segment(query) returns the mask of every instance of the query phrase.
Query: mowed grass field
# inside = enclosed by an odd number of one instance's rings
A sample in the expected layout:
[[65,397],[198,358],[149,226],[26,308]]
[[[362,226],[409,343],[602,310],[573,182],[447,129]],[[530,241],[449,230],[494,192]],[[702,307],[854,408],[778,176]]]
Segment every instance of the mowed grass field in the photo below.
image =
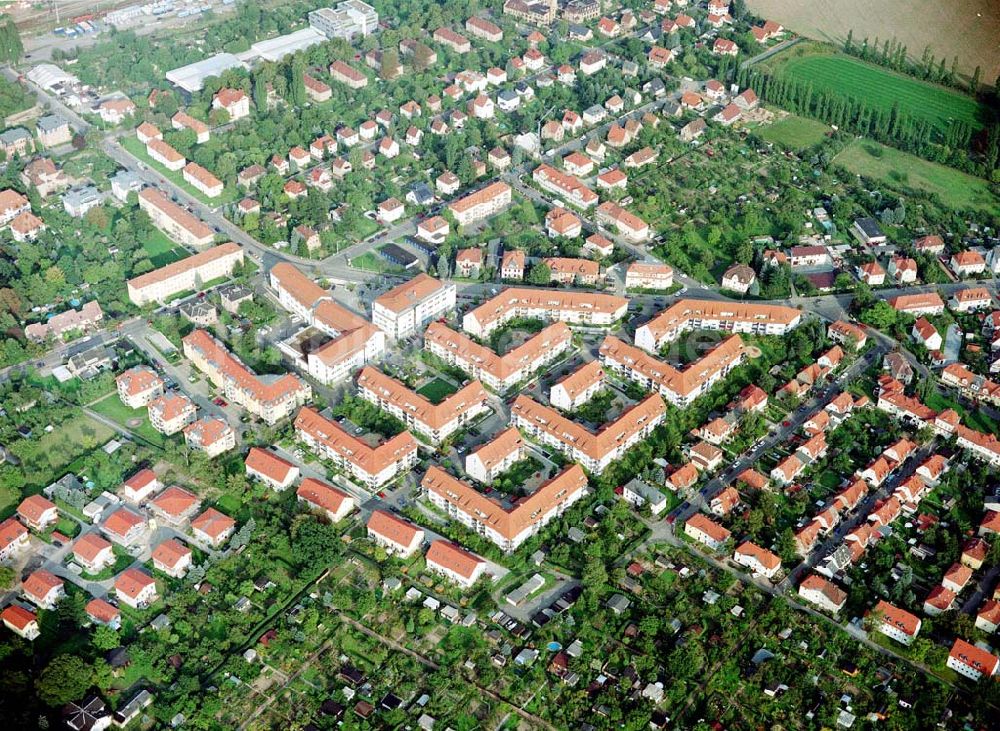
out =
[[834,158],[834,163],[842,166],[850,172],[883,181],[894,187],[909,187],[937,195],[948,206],[963,209],[973,209],[1000,214],[1000,200],[991,192],[988,182],[942,165],[928,161],[869,140],[856,140]]
[[795,149],[806,149],[820,143],[831,129],[828,125],[818,121],[794,115],[790,115],[771,124],[758,128],[757,133],[765,141]]
[[165,234],[154,228],[148,238],[141,243],[146,251],[151,261],[155,267],[161,267],[187,257],[191,254],[182,246],[170,240]]
[[897,102],[901,111],[914,120],[926,120],[943,132],[955,121],[962,121],[975,128],[982,127],[981,115],[985,111],[975,99],[944,87],[930,84],[862,61],[817,44],[800,44],[770,59],[766,64],[777,72],[802,81],[811,83],[815,91],[842,95],[863,100],[873,107],[889,111]]

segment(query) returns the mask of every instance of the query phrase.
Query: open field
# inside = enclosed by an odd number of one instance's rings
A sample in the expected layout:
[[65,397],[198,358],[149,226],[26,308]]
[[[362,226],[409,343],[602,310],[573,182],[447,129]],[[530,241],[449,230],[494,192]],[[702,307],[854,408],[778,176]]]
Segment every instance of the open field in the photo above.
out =
[[829,126],[818,121],[794,115],[790,115],[769,125],[760,127],[757,132],[765,141],[796,149],[806,149],[820,143],[830,130]]
[[883,181],[893,187],[913,188],[937,195],[947,205],[962,209],[973,209],[996,212],[1000,211],[1000,200],[991,192],[987,181],[868,140],[856,140],[833,159],[850,172]]
[[61,476],[66,467],[80,457],[104,444],[114,436],[114,432],[106,425],[84,415],[79,415],[61,423],[49,432],[34,436],[32,439],[19,441],[11,445],[11,449],[22,461],[25,474],[30,476],[28,481],[34,485],[45,485]]
[[841,43],[851,29],[859,41],[865,37],[885,39],[894,37],[907,46],[909,55],[918,59],[928,45],[936,58],[946,57],[948,66],[954,56],[958,55],[960,72],[969,77],[977,65],[982,66],[982,80],[990,85],[1000,72],[1000,56],[997,52],[997,39],[1000,35],[1000,4],[992,0],[950,0],[946,2],[931,0],[897,0],[891,3],[873,3],[866,0],[840,0],[834,3],[818,3],[811,0],[749,0],[748,5],[753,13],[779,22],[796,33],[819,40]]
[[976,100],[969,96],[867,63],[824,46],[810,43],[797,45],[765,62],[766,66],[788,77],[811,83],[816,93],[826,92],[862,99],[871,106],[889,112],[897,102],[901,111],[914,120],[926,120],[943,132],[954,121],[962,121],[974,127],[982,126],[981,114],[985,111]]

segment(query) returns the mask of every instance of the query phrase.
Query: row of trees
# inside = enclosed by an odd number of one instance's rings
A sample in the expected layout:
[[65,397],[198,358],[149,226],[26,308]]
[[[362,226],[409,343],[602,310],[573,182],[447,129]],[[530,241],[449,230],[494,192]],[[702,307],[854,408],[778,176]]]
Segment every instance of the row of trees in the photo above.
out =
[[770,74],[744,67],[737,72],[737,80],[740,85],[753,87],[761,98],[803,116],[812,117],[856,134],[860,134],[928,159],[943,162],[976,175],[989,178],[996,169],[1000,148],[1000,136],[994,122],[986,137],[986,154],[980,158],[970,158],[969,149],[974,130],[965,122],[955,121],[946,128],[937,128],[925,119],[916,119],[902,110],[897,101],[888,109],[865,99],[845,94],[815,91],[811,82],[800,80],[781,74]]
[[[946,57],[936,58],[930,46],[926,46],[919,61],[912,60],[908,53],[908,48],[894,37],[881,42],[877,36],[872,43],[866,36],[860,43],[856,42],[851,29],[848,33],[842,48],[848,54],[867,61],[929,81],[948,85],[968,91],[974,95],[980,91],[982,69],[977,64],[967,84],[963,81],[959,71],[959,56],[954,54],[949,67],[946,61]],[[1000,83],[999,77],[994,87]]]

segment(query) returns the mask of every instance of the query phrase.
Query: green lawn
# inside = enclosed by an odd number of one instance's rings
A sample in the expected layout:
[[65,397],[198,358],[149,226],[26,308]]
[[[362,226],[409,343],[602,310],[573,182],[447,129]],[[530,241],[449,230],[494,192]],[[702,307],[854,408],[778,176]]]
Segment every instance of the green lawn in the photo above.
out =
[[957,402],[936,391],[931,391],[924,400],[926,406],[937,411],[942,411],[950,408],[955,410],[960,416],[963,424],[969,427],[988,434],[997,434],[1000,430],[999,425],[991,418],[979,411],[970,411],[966,409]]
[[983,126],[983,108],[974,98],[944,87],[926,83],[917,79],[885,69],[835,51],[826,46],[804,45],[778,55],[770,65],[779,73],[810,83],[816,93],[833,93],[864,100],[873,107],[889,111],[897,102],[902,112],[915,120],[927,120],[940,131],[946,130],[953,121],[963,121],[975,128]]
[[[166,437],[158,432],[151,426],[145,409],[132,409],[123,404],[115,392],[90,405],[90,409],[125,427],[154,446],[162,448],[166,442]],[[133,419],[141,419],[142,423],[138,426],[133,426],[128,423]]]
[[222,194],[214,198],[209,198],[185,180],[181,171],[171,171],[152,159],[146,152],[146,147],[133,135],[125,135],[118,142],[130,153],[149,165],[162,175],[197,199],[211,206],[219,206],[233,202],[239,192],[235,186],[224,186]]
[[791,115],[769,125],[761,127],[757,130],[757,134],[766,141],[794,149],[806,149],[822,142],[826,135],[830,130],[829,126],[818,121],[793,115]]
[[154,267],[158,268],[187,257],[191,254],[182,246],[175,243],[159,230],[154,228],[150,236],[141,243]]
[[449,382],[441,378],[435,378],[415,391],[436,405],[458,390]]
[[349,261],[349,265],[355,268],[378,273],[395,273],[403,271],[401,267],[391,264],[371,250],[353,259]]
[[5,519],[13,514],[22,497],[20,492],[16,487],[4,485],[0,487],[0,520]]
[[46,485],[59,478],[70,463],[108,442],[115,434],[111,428],[100,422],[81,414],[58,425],[50,432],[41,434],[29,440],[18,441],[11,445],[12,450],[22,461],[22,468],[32,485]]
[[856,140],[834,158],[834,162],[852,173],[879,180],[893,187],[916,189],[938,196],[945,205],[964,210],[973,209],[996,214],[1000,211],[1000,201],[990,190],[988,182],[940,164],[928,161],[869,140]]

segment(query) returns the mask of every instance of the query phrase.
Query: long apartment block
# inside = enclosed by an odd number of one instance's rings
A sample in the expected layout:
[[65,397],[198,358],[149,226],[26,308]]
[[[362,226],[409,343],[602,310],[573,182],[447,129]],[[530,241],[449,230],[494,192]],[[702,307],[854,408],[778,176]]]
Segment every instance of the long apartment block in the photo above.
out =
[[195,330],[183,339],[183,353],[201,371],[206,374],[215,386],[222,391],[226,399],[241,406],[267,423],[273,424],[291,415],[311,397],[311,387],[293,374],[257,376],[220,342],[203,330]]
[[541,368],[557,359],[572,346],[572,333],[567,325],[561,322],[551,324],[522,344],[501,356],[486,346],[480,345],[464,334],[457,332],[440,322],[431,322],[424,335],[424,348],[451,365],[458,367],[496,392],[504,392],[527,379]]
[[724,340],[701,358],[680,369],[653,357],[641,349],[624,342],[613,336],[607,336],[600,348],[600,359],[605,368],[648,389],[657,391],[669,402],[679,407],[687,406],[721,380],[745,359],[745,350],[739,335],[732,335]]
[[359,394],[368,401],[396,417],[408,427],[434,444],[438,444],[460,430],[487,409],[487,393],[480,381],[473,381],[438,404],[432,403],[403,384],[372,367],[366,366],[358,376],[357,383]]
[[634,342],[637,346],[651,352],[655,352],[666,343],[674,340],[685,331],[702,329],[759,335],[783,335],[796,327],[801,321],[801,312],[793,308],[777,305],[750,304],[725,301],[682,299],[636,330]]
[[437,466],[430,466],[421,483],[431,503],[468,528],[483,536],[509,554],[586,494],[587,477],[580,465],[571,465],[512,507],[507,508],[485,496],[468,484],[455,478]]
[[616,420],[605,425],[597,432],[593,433],[549,407],[542,405],[525,395],[518,396],[511,408],[511,424],[521,430],[524,434],[558,450],[570,460],[578,462],[593,474],[600,474],[613,462],[623,456],[626,451],[650,434],[665,418],[666,408],[662,399],[658,394],[651,394],[620,415]]
[[534,318],[580,325],[608,326],[625,316],[628,306],[627,298],[606,294],[596,293],[526,288],[508,288],[463,316],[463,330],[479,338],[487,337],[494,331],[515,318]]
[[156,302],[165,302],[175,295],[187,291],[197,289],[200,285],[218,278],[230,276],[236,266],[244,261],[243,249],[236,243],[228,242],[138,276],[127,282],[127,289],[130,300],[138,306]]
[[369,489],[376,489],[412,468],[417,463],[418,443],[407,430],[376,446],[372,446],[350,434],[335,422],[328,420],[312,407],[302,407],[294,422],[296,436],[314,452],[331,461]]

